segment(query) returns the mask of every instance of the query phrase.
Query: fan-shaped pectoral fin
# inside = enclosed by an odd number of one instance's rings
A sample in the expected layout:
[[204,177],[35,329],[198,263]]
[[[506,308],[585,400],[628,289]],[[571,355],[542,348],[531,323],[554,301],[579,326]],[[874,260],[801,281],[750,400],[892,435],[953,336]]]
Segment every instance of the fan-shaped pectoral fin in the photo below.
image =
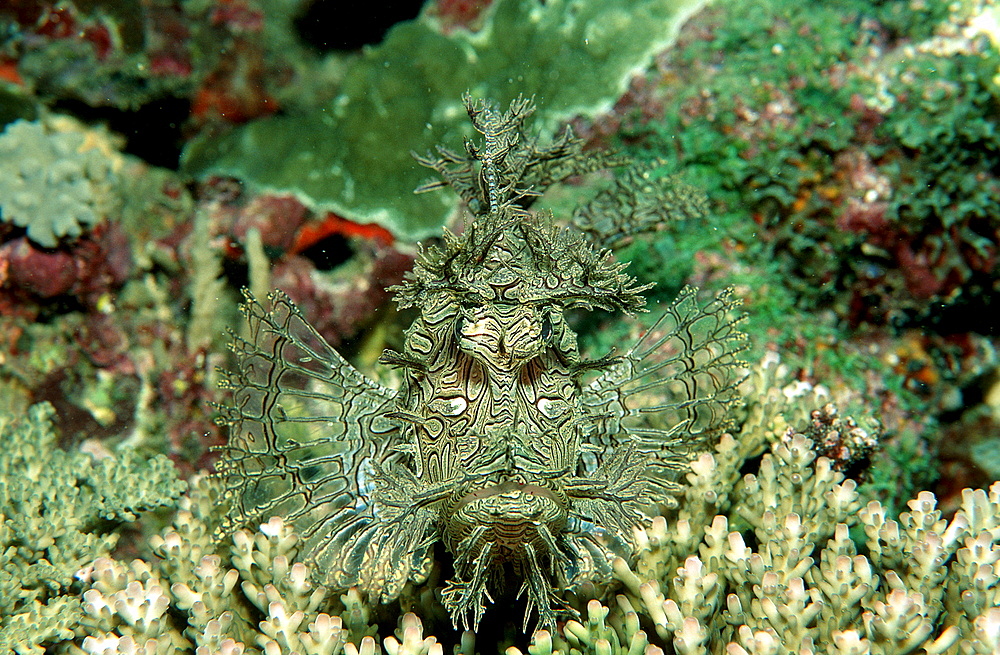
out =
[[329,582],[345,587],[360,583],[365,551],[378,535],[378,519],[371,500],[373,463],[391,458],[400,431],[384,416],[394,402],[395,392],[365,377],[340,356],[306,320],[291,300],[281,292],[273,292],[267,309],[247,292],[242,311],[247,320],[247,338],[234,335],[231,346],[236,358],[236,370],[223,372],[222,385],[233,391],[232,405],[221,408],[221,421],[230,427],[230,440],[217,467],[233,505],[223,529],[229,529],[278,516],[285,518],[302,540],[303,555],[317,563]]
[[728,410],[737,399],[737,387],[745,377],[745,364],[738,355],[746,348],[746,335],[738,329],[743,316],[734,314],[740,303],[728,288],[706,304],[699,304],[696,288],[686,286],[629,351],[583,390],[582,400],[596,419],[589,441],[605,450],[630,441],[652,457],[652,464],[669,466],[692,444],[709,438],[725,428]]

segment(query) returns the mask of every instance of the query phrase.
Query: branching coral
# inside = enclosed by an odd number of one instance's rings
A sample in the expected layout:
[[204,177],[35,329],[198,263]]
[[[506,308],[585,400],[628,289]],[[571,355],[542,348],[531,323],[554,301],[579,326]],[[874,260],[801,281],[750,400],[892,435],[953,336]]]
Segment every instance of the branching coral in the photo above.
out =
[[[931,492],[921,492],[897,521],[889,518],[880,503],[871,500],[864,508],[853,481],[834,469],[831,459],[817,456],[808,437],[794,430],[777,431],[750,419],[737,440],[724,437],[712,455],[704,455],[691,466],[687,502],[675,520],[658,519],[641,532],[641,551],[633,567],[620,560],[615,565],[616,576],[625,584],[627,603],[652,620],[659,637],[672,643],[678,653],[726,652],[735,655],[771,653],[908,653],[920,647],[931,653],[994,653],[1000,646],[1000,482],[988,490],[965,490],[960,511],[949,521],[943,519]],[[755,472],[744,475],[727,497],[714,491],[728,488],[745,460],[733,454],[741,447],[771,441]],[[867,539],[857,545],[850,535],[850,527],[858,524]],[[774,416],[774,401],[756,405],[762,416]]]
[[[220,499],[214,483],[205,481],[186,499],[172,526],[150,541],[157,558],[152,564],[139,559],[127,564],[108,558],[98,558],[87,574],[92,586],[83,594],[85,616],[78,631],[83,651],[94,655],[126,652],[163,653],[195,652],[202,653],[301,653],[305,655],[370,654],[376,652],[375,629],[370,623],[371,612],[357,592],[351,589],[338,599],[327,588],[314,584],[312,569],[297,560],[299,540],[285,523],[276,517],[252,532],[241,529],[223,546],[216,545],[210,516],[217,515]],[[390,655],[426,655],[441,651],[433,638],[423,638],[420,620],[412,613],[402,617],[399,638],[387,637],[384,644]]]
[[[667,642],[679,653],[906,653],[921,645],[930,653],[993,653],[1000,645],[1000,590],[995,569],[1000,558],[1000,483],[990,491],[966,491],[964,507],[950,523],[941,519],[928,492],[920,495],[898,522],[886,518],[878,502],[859,512],[870,556],[860,555],[843,521],[856,514],[858,503],[852,482],[813,457],[802,434],[770,447],[771,472],[743,482],[737,496],[769,488],[777,492],[762,513],[743,512],[755,520],[755,547],[720,514],[708,526],[660,519],[639,532],[643,547],[634,567],[619,559],[614,568],[625,589],[609,607],[594,599],[587,604],[584,619],[567,621],[558,632],[536,631],[529,654],[658,655]],[[195,649],[197,653],[287,653],[435,655],[443,651],[436,639],[424,635],[422,621],[413,614],[402,615],[397,632],[378,641],[370,608],[354,590],[342,595],[338,604],[330,590],[311,584],[312,569],[296,560],[297,540],[281,520],[271,520],[256,532],[238,531],[222,557],[211,553],[208,525],[190,512],[180,512],[172,530],[153,542],[161,561],[152,566],[138,559],[129,565],[102,558],[93,566],[93,587],[85,593],[85,653],[171,653]],[[713,463],[690,477],[705,482],[726,468]],[[472,633],[461,640],[461,652],[473,651]],[[644,623],[654,626],[655,636],[641,629]]]
[[[807,653],[894,655],[913,652],[983,655],[1000,650],[1000,482],[988,490],[965,490],[960,511],[947,521],[929,491],[919,494],[896,520],[877,501],[863,502],[853,481],[815,451],[813,441],[793,426],[810,426],[810,406],[829,399],[799,383],[781,386],[771,357],[753,374],[757,386],[738,434],[726,437],[692,463],[678,511],[637,529],[638,552],[634,560],[616,559],[612,568],[622,590],[609,602],[582,591],[581,617],[561,623],[556,631],[535,631],[527,650],[530,655],[659,655],[663,653],[749,655]],[[213,480],[197,484],[168,529],[150,543],[158,559],[125,563],[102,557],[89,571],[90,589],[83,593],[85,616],[74,629],[80,646],[86,653],[314,653],[328,655],[440,655],[443,644],[424,633],[427,625],[466,655],[476,651],[475,634],[453,635],[442,617],[433,589],[407,591],[400,604],[416,613],[399,614],[394,634],[380,633],[374,617],[381,611],[352,589],[340,594],[313,582],[314,568],[298,560],[300,542],[280,518],[216,543],[213,536],[222,501]],[[506,655],[522,653],[512,645]]]
[[69,593],[76,572],[98,557],[108,555],[119,539],[113,528],[122,522],[135,520],[138,511],[169,504],[184,488],[170,462],[162,455],[146,461],[129,452],[97,462],[82,452],[66,452],[58,448],[51,424],[53,409],[47,404],[34,405],[21,419],[0,418],[0,439],[4,445],[0,455],[0,652],[11,648],[19,653],[41,652],[41,644],[71,637],[81,616],[79,600]]

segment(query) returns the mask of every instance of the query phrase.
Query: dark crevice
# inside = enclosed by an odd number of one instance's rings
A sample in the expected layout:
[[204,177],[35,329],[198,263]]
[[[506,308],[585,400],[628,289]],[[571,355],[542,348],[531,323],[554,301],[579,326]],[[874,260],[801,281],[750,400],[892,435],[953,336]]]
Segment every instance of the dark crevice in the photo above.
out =
[[978,275],[962,284],[962,293],[949,302],[933,302],[920,311],[905,316],[894,325],[899,329],[916,329],[945,336],[957,335],[971,332],[987,336],[995,336],[1000,334],[1000,295],[991,276]]
[[141,159],[152,165],[177,170],[184,139],[181,130],[190,113],[190,103],[187,99],[166,96],[145,104],[132,112],[110,107],[93,107],[81,101],[69,99],[57,101],[52,107],[55,111],[72,115],[87,123],[104,123],[113,132],[123,135],[126,139],[125,152]]
[[227,282],[229,287],[235,289],[241,289],[249,286],[249,269],[245,258],[238,259],[226,258],[222,259],[222,276]]
[[346,11],[342,0],[314,0],[306,5],[304,12],[294,22],[302,41],[321,52],[355,50],[367,45],[375,45],[381,42],[390,28],[397,23],[413,19],[419,15],[423,2],[416,0],[395,0],[365,5],[361,11]]
[[326,237],[302,251],[301,255],[312,261],[317,269],[323,271],[328,271],[332,270],[352,257],[354,253],[345,237],[335,234]]

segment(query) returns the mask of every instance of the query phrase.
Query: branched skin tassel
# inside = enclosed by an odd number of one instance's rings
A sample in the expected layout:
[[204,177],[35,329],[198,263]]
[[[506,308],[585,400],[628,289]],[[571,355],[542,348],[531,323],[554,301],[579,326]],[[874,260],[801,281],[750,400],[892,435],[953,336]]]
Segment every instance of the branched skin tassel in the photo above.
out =
[[526,210],[531,198],[554,181],[618,162],[580,153],[580,144],[567,131],[544,148],[522,132],[532,102],[518,98],[506,112],[465,99],[482,144],[468,143],[464,155],[441,149],[438,158],[418,158],[444,179],[420,190],[449,185],[461,195],[472,215],[462,236],[445,233],[442,247],[425,248],[404,283],[395,289],[400,306],[420,309],[400,352],[385,351],[380,362],[403,370],[403,382],[397,392],[381,386],[356,371],[310,327],[284,295],[275,292],[268,311],[249,296],[243,308],[251,327],[250,340],[234,339],[238,369],[225,377],[235,402],[223,413],[233,432],[219,468],[235,501],[231,526],[280,514],[295,526],[311,559],[335,587],[357,586],[383,603],[396,598],[405,582],[427,576],[432,545],[440,539],[454,558],[455,574],[442,595],[455,624],[476,629],[493,591],[514,575],[526,600],[525,629],[534,613],[542,626],[552,628],[564,603],[559,592],[583,581],[607,578],[613,556],[630,552],[633,526],[670,501],[691,451],[722,429],[739,380],[744,338],[730,314],[736,303],[725,292],[702,308],[693,289],[685,289],[634,347],[622,355],[583,360],[565,314],[576,307],[632,313],[643,309],[642,286],[579,232],[552,227],[547,217]]

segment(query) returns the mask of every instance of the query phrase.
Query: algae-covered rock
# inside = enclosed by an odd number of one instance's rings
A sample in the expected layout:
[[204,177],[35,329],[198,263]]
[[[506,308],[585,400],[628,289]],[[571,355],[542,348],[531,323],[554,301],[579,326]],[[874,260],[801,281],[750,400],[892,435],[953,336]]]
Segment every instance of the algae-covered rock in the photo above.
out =
[[455,202],[439,194],[412,195],[427,175],[409,153],[423,154],[439,143],[457,148],[466,134],[465,112],[459,100],[465,91],[505,104],[519,94],[534,95],[540,117],[549,124],[576,115],[592,115],[607,109],[625,90],[629,77],[674,40],[682,22],[705,3],[699,0],[497,0],[479,33],[459,30],[445,36],[429,14],[395,27],[380,46],[367,50],[346,75],[339,97],[328,107],[312,114],[261,119],[221,137],[195,141],[185,152],[185,167],[194,174],[218,174],[236,176],[262,191],[291,194],[315,209],[330,210],[358,222],[375,222],[404,238],[419,239],[437,231]]

